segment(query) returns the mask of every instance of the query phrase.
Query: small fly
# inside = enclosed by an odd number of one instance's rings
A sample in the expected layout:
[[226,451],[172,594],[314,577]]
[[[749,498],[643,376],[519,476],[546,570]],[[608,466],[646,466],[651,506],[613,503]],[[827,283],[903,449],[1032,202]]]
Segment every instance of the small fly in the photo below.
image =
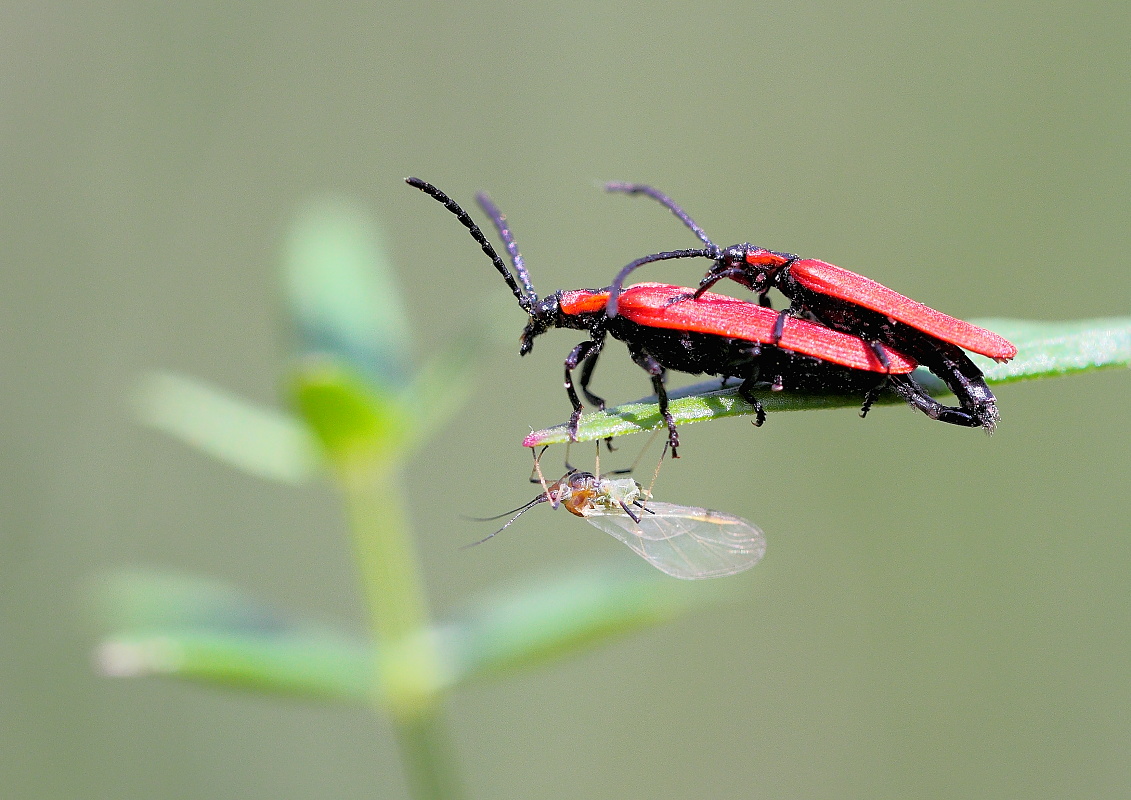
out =
[[729,576],[751,568],[763,558],[766,547],[764,535],[758,527],[737,516],[703,508],[652,501],[650,491],[631,478],[611,478],[571,469],[559,480],[547,485],[538,469],[544,492],[516,510],[504,526],[483,540],[489,539],[513,523],[524,513],[540,503],[549,502],[554,509],[560,506],[623,543],[659,570],[679,579],[697,579]]

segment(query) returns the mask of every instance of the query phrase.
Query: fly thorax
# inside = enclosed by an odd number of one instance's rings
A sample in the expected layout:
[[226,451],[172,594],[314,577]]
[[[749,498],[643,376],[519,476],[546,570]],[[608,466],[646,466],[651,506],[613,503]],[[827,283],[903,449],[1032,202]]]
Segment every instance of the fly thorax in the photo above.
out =
[[631,478],[615,479],[607,479],[601,478],[594,499],[594,505],[599,507],[604,511],[614,511],[622,509],[622,506],[629,506],[636,502],[643,502],[650,498],[650,494]]
[[597,492],[598,480],[592,473],[582,472],[575,472],[560,480],[555,486],[557,499],[566,510],[575,515],[584,517],[592,513],[595,507],[594,498]]

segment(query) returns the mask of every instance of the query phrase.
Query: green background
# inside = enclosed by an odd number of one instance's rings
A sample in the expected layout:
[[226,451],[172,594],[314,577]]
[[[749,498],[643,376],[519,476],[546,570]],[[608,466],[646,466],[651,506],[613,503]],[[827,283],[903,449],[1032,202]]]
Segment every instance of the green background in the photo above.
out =
[[[577,334],[548,334],[522,362],[515,355],[523,317],[498,276],[451,217],[400,180],[415,173],[466,202],[486,188],[510,217],[539,291],[606,284],[615,268],[648,251],[694,246],[694,238],[654,204],[601,193],[604,180],[650,181],[676,197],[722,245],[744,240],[838,262],[956,316],[1064,319],[1127,314],[1131,293],[1128,252],[1131,9],[1125,3],[624,5],[375,4],[367,7],[197,3],[177,10],[128,3],[78,9],[9,3],[0,30],[0,232],[4,246],[0,322],[4,407],[0,446],[0,779],[9,797],[401,797],[405,788],[387,723],[364,710],[273,700],[185,684],[102,680],[92,673],[87,586],[101,570],[140,565],[220,578],[305,614],[364,623],[338,502],[325,484],[288,488],[241,475],[136,424],[129,399],[141,373],[158,367],[187,372],[264,403],[275,402],[290,352],[277,273],[286,226],[303,201],[329,191],[362,199],[380,218],[418,330],[417,356],[432,352],[472,314],[491,315],[501,335],[484,357],[483,382],[471,405],[410,468],[414,519],[436,609],[503,580],[613,553],[619,545],[572,518],[540,509],[483,548],[457,550],[484,530],[457,515],[497,513],[531,497],[522,435],[565,418],[560,363]],[[741,601],[518,678],[461,691],[448,708],[463,769],[474,797],[1131,797],[1131,608],[1126,371],[1001,387],[1002,424],[993,439],[891,406],[861,421],[850,411],[776,415],[759,431],[740,419],[681,429],[685,458],[664,467],[659,498],[726,509],[759,522],[770,544]],[[647,380],[614,342],[593,386],[612,401],[646,395]],[[648,278],[693,281],[701,265],[657,265]]]

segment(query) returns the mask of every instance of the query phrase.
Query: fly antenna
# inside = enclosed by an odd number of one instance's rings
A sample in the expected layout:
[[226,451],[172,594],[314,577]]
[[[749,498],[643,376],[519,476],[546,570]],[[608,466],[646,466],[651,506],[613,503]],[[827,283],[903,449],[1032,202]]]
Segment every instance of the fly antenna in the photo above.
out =
[[479,518],[469,517],[468,519],[479,521],[489,521],[501,518],[510,514],[514,514],[502,527],[480,540],[461,546],[459,550],[464,550],[481,544],[492,538],[504,530],[517,520],[521,515],[538,504],[547,501],[549,496],[542,494],[517,509],[493,517],[483,518]]
[[632,195],[642,194],[655,200],[664,206],[679,219],[709,248],[718,249],[698,224],[677,204],[669,197],[653,187],[647,185],[621,182],[611,182],[606,184],[605,189],[610,192],[619,192]]
[[618,302],[625,281],[630,273],[639,267],[645,264],[663,260],[702,257],[717,259],[719,255],[719,250],[715,245],[705,248],[662,252],[643,257],[632,262],[625,266],[617,275],[609,288],[609,297],[606,308],[607,317],[613,317],[617,316]]
[[540,495],[535,500],[496,515],[485,517],[479,517],[464,515],[459,515],[461,519],[478,522],[486,522],[498,520],[513,514],[520,514],[538,502],[544,502],[546,499],[544,495]]
[[[517,282],[480,228],[458,204],[438,188],[418,178],[410,177],[405,179],[406,183],[426,193],[445,206],[469,231],[472,237],[489,257],[512,291],[524,311],[530,312],[536,299],[532,291],[524,295]],[[523,283],[529,288],[528,279]]]
[[531,305],[537,301],[537,295],[532,285],[525,263],[504,215],[485,192],[480,192],[476,197],[478,204],[491,219],[497,231],[507,248],[518,281],[531,299]]

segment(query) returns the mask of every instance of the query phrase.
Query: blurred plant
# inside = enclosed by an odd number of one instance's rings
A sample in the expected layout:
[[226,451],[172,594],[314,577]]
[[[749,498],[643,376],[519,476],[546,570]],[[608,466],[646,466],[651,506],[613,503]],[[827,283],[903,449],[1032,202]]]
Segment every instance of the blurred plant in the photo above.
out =
[[[328,473],[344,497],[372,634],[365,641],[325,626],[297,621],[233,590],[207,581],[138,573],[107,580],[104,609],[115,632],[100,644],[98,659],[104,674],[119,676],[164,675],[260,691],[369,704],[393,719],[412,792],[418,798],[456,797],[462,793],[442,719],[441,703],[450,689],[575,652],[608,637],[656,624],[731,595],[741,583],[721,581],[695,585],[677,581],[630,559],[495,592],[441,624],[431,620],[410,531],[402,473],[404,461],[457,410],[469,394],[473,357],[482,336],[473,331],[449,338],[458,344],[412,371],[407,318],[373,223],[351,203],[326,201],[310,207],[295,223],[287,245],[286,286],[302,350],[290,382],[294,413],[259,407],[191,378],[165,373],[149,376],[139,395],[140,414],[148,423],[232,465],[264,478],[297,484]],[[981,323],[1014,339],[1022,353],[1012,364],[987,368],[991,381],[1015,380],[1131,363],[1131,319],[1047,324],[1002,321]],[[675,394],[672,409],[680,423],[750,412],[735,393],[714,381]],[[583,418],[580,438],[591,440],[659,427],[656,404],[643,401]],[[782,392],[767,397],[767,410],[859,405],[859,398],[803,397]],[[561,426],[531,434],[526,445],[565,441]]]
[[354,204],[330,200],[312,206],[296,220],[286,247],[285,281],[301,351],[290,384],[294,413],[260,407],[192,378],[163,372],[145,378],[138,396],[139,413],[147,423],[227,463],[264,478],[297,484],[328,473],[343,496],[368,613],[371,638],[363,641],[327,626],[299,622],[232,589],[209,581],[148,574],[120,575],[105,582],[102,608],[113,633],[98,646],[98,663],[104,674],[116,676],[164,675],[267,692],[364,703],[391,715],[413,795],[421,799],[462,795],[441,713],[443,696],[454,687],[576,652],[602,639],[659,623],[728,594],[734,587],[685,585],[625,556],[616,562],[493,592],[442,624],[431,620],[411,534],[402,467],[415,450],[462,405],[470,391],[472,367],[484,333],[470,330],[449,338],[456,345],[412,371],[406,314],[373,223]]

